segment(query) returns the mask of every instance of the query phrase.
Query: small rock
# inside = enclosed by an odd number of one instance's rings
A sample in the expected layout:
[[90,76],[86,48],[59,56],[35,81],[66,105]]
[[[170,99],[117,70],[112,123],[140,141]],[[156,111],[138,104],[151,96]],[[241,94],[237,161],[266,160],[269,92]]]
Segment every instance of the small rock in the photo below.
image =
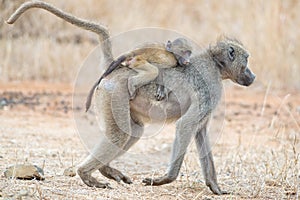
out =
[[18,142],[14,139],[13,139],[9,141],[11,144],[16,144]]
[[43,169],[35,165],[25,164],[27,165],[17,165],[9,167],[4,173],[4,176],[7,178],[14,178],[28,180],[36,179],[37,180],[44,180],[44,174]]
[[22,200],[22,197],[28,196],[28,194],[29,194],[27,190],[23,190],[19,191],[19,193],[15,196],[17,196],[16,199],[21,199]]
[[64,170],[64,171],[63,175],[66,176],[72,177],[76,176],[76,171],[75,167],[71,166],[73,167],[70,167]]
[[6,98],[1,98],[0,101],[0,108],[2,108],[8,105],[8,102]]

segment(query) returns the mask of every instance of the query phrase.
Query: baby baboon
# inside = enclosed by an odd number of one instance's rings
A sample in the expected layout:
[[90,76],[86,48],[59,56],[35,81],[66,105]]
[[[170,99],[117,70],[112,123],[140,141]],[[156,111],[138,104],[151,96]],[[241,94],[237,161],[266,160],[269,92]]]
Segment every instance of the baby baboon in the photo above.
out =
[[[217,182],[217,178],[208,137],[208,124],[212,114],[221,98],[222,90],[222,80],[227,79],[244,86],[250,86],[256,77],[247,66],[249,55],[239,41],[226,38],[224,38],[202,52],[192,57],[190,63],[181,71],[170,68],[164,70],[164,85],[171,90],[168,101],[157,102],[151,94],[155,93],[156,89],[151,83],[140,88],[140,92],[134,99],[130,101],[127,82],[134,72],[125,68],[120,68],[110,75],[109,84],[115,86],[107,88],[107,83],[99,84],[95,94],[97,111],[101,114],[105,130],[105,137],[96,145],[94,151],[78,166],[78,173],[84,183],[91,187],[107,188],[109,183],[100,182],[91,175],[96,169],[108,178],[127,183],[131,183],[130,178],[124,175],[119,171],[109,166],[110,162],[126,152],[140,138],[143,133],[144,124],[153,121],[161,121],[160,114],[154,115],[149,110],[165,110],[166,122],[176,121],[176,136],[173,144],[171,161],[166,174],[158,178],[147,178],[142,181],[147,185],[161,185],[173,182],[177,178],[189,143],[194,137],[206,184],[214,194],[224,194]],[[24,3],[11,17],[7,23],[13,23],[23,12],[32,7],[37,7],[45,9],[73,24],[85,29],[96,32],[102,41],[107,41],[103,48],[104,54],[112,63],[111,45],[106,28],[94,23],[79,19],[47,4],[39,1]],[[114,88],[113,93],[110,88]]]
[[177,66],[177,64],[184,67],[190,62],[190,57],[192,53],[192,47],[186,39],[182,38],[178,38],[172,42],[168,41],[166,45],[160,44],[147,44],[138,49],[134,50],[127,54],[120,56],[117,60],[112,62],[111,64],[96,83],[94,85],[90,91],[86,103],[86,111],[88,110],[91,104],[93,94],[95,89],[100,83],[102,79],[108,75],[122,64],[132,69],[138,73],[128,78],[128,88],[131,99],[133,99],[135,95],[136,89],[140,87],[149,83],[159,77],[157,82],[159,83],[157,88],[156,95],[157,100],[161,100],[166,96],[165,90],[163,84],[163,77],[158,68],[169,68]]
[[[182,38],[178,38],[172,42],[168,41],[165,47],[159,44],[155,45],[146,45],[142,48],[135,50],[127,55],[125,60],[125,65],[135,70],[138,74],[129,78],[128,81],[128,87],[131,98],[135,96],[136,89],[142,86],[147,84],[156,79],[159,74],[158,68],[169,68],[177,66],[177,63],[184,67],[190,62],[190,58],[192,51],[192,47],[186,39]],[[162,83],[159,85],[157,93],[159,101],[166,95],[159,96],[164,90],[161,79],[160,82]],[[162,75],[159,77],[162,79]]]

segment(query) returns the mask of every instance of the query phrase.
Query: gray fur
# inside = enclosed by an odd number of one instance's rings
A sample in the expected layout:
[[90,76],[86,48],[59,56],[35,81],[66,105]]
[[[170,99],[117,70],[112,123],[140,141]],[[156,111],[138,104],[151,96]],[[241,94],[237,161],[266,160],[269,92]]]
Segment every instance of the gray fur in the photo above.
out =
[[[114,92],[106,91],[101,83],[98,87],[98,91],[95,96],[97,104],[96,108],[102,115],[102,119],[107,128],[105,133],[109,138],[113,136],[112,144],[99,146],[93,153],[94,157],[94,162],[83,162],[79,168],[79,172],[87,169],[87,175],[81,176],[83,180],[90,178],[92,172],[102,167],[109,167],[109,162],[119,156],[138,140],[142,133],[141,131],[143,124],[152,121],[161,121],[160,116],[148,116],[148,111],[150,107],[159,107],[164,109],[167,117],[168,122],[176,121],[176,137],[173,146],[171,159],[168,170],[164,176],[155,179],[147,178],[142,181],[147,185],[160,185],[169,183],[173,181],[177,178],[187,148],[192,138],[195,138],[201,164],[206,184],[215,194],[225,194],[218,185],[211,151],[207,131],[207,125],[213,111],[216,107],[221,97],[222,85],[222,80],[229,79],[242,85],[249,85],[254,81],[255,76],[247,66],[248,53],[241,44],[229,39],[224,38],[199,55],[194,56],[191,60],[191,64],[183,70],[175,68],[164,69],[164,84],[171,92],[168,100],[157,102],[153,96],[155,89],[152,84],[139,88],[138,94],[134,100],[129,101],[129,97],[126,87],[127,80],[132,72],[129,70],[121,69],[117,70],[108,77],[110,82],[114,82],[117,88]],[[230,48],[234,49],[235,57],[233,61],[229,60],[228,53]],[[111,154],[101,155],[97,152],[108,152],[116,147],[121,148],[117,154],[115,149]],[[119,178],[112,178],[116,180],[124,180],[124,175],[118,171]],[[246,67],[243,72],[242,67]]]
[[[240,42],[226,38],[221,38],[217,43],[191,59],[190,64],[182,70],[178,67],[163,69],[164,85],[170,91],[169,98],[158,102],[153,95],[156,91],[155,83],[148,84],[138,89],[136,97],[131,102],[127,86],[128,78],[134,74],[133,70],[122,68],[116,70],[97,86],[95,94],[96,110],[104,127],[106,136],[98,144],[93,151],[78,167],[78,173],[85,184],[92,187],[107,188],[110,184],[100,182],[91,176],[94,171],[99,170],[105,177],[131,184],[130,178],[124,175],[119,171],[109,166],[110,162],[128,150],[142,136],[144,123],[162,121],[161,114],[153,114],[149,117],[149,109],[164,109],[167,122],[176,122],[176,136],[173,146],[171,159],[168,170],[164,176],[157,178],[147,178],[142,181],[147,185],[160,185],[170,183],[176,179],[182,164],[186,150],[192,138],[195,138],[201,164],[206,184],[214,194],[224,194],[218,184],[207,132],[207,125],[213,111],[216,107],[221,97],[222,85],[222,80],[229,79],[241,85],[250,86],[256,77],[247,66],[248,53]],[[106,60],[112,62],[111,45],[107,28],[91,22],[77,18],[41,1],[23,3],[6,23],[13,23],[28,9],[34,7],[45,9],[73,24],[80,27],[97,33],[102,41],[106,40],[103,49]]]

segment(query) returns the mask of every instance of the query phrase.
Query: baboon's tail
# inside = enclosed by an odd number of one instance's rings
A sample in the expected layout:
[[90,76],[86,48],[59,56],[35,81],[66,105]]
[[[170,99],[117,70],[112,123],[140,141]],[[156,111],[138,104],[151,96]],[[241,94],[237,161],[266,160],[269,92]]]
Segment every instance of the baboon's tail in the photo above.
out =
[[107,69],[103,74],[102,76],[105,77],[110,74],[110,73],[116,69],[120,66],[122,62],[124,62],[127,57],[127,55],[124,55],[120,56],[117,60],[113,61]]
[[30,2],[26,2],[21,5],[10,17],[5,23],[12,24],[25,12],[29,9],[32,8],[40,8],[46,10],[64,20],[74,25],[89,31],[91,31],[99,35],[101,43],[102,41],[103,43],[103,51],[104,55],[107,60],[108,63],[112,63],[113,59],[111,47],[111,42],[109,39],[109,33],[107,28],[97,23],[92,22],[84,19],[78,18],[68,13],[66,13],[60,9],[55,7],[52,5],[42,1],[34,1]]
[[91,105],[92,98],[94,93],[94,91],[99,84],[100,84],[101,80],[111,73],[113,71],[118,68],[121,64],[127,57],[127,55],[121,55],[117,60],[113,61],[107,69],[99,79],[93,86],[89,92],[86,102],[86,112],[88,111]]
[[98,85],[99,85],[101,81],[104,77],[103,74],[99,79],[93,86],[89,92],[88,97],[87,95],[86,106],[86,112],[88,111],[91,105],[92,98],[94,93],[94,91]]

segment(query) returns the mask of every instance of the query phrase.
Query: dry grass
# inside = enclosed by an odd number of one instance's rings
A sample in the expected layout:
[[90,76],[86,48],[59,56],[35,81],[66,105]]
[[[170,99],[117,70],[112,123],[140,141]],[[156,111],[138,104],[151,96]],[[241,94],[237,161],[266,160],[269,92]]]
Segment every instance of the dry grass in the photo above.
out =
[[[283,1],[279,0],[257,1],[252,0],[240,1],[226,0],[221,2],[216,0],[212,1],[173,1],[169,0],[154,4],[148,0],[138,1],[126,1],[88,0],[84,1],[76,0],[68,0],[62,1],[48,0],[52,3],[61,8],[78,16],[99,21],[106,25],[110,28],[112,35],[116,35],[122,32],[141,27],[159,27],[176,30],[195,40],[201,46],[206,46],[210,43],[214,42],[219,35],[224,34],[239,38],[251,52],[251,66],[258,75],[258,80],[264,84],[271,82],[277,87],[300,87],[297,80],[300,75],[300,39],[300,31],[298,27],[300,23],[300,3],[296,0]],[[96,36],[73,27],[42,11],[32,11],[24,16],[14,27],[2,23],[23,0],[12,1],[2,0],[0,9],[0,34],[1,38],[0,47],[0,72],[2,81],[15,80],[42,80],[72,82],[80,64],[95,45]]]
[[[224,128],[222,134],[213,147],[213,152],[220,186],[233,194],[225,196],[213,196],[204,183],[195,148],[191,146],[185,160],[179,177],[174,183],[159,187],[145,187],[140,183],[143,178],[153,175],[158,176],[163,174],[169,159],[171,144],[174,137],[174,127],[168,127],[161,134],[139,142],[130,152],[112,164],[129,175],[134,181],[133,185],[118,184],[112,181],[113,190],[102,190],[86,187],[78,177],[64,177],[62,172],[73,164],[78,164],[87,154],[78,136],[70,113],[65,113],[65,102],[70,107],[72,89],[57,91],[64,85],[52,83],[73,83],[79,67],[89,53],[96,45],[96,36],[73,27],[42,11],[28,12],[14,27],[2,23],[23,0],[0,0],[0,91],[36,91],[38,86],[41,107],[32,108],[19,105],[12,108],[0,108],[0,199],[224,199],[299,199],[300,191],[300,165],[299,161],[300,147],[300,98],[299,94],[300,60],[300,28],[300,2],[296,0],[252,0],[238,1],[228,0],[198,1],[186,0],[174,1],[168,0],[155,4],[151,1],[141,0],[110,1],[100,0],[67,0],[63,1],[53,0],[48,1],[65,10],[81,17],[99,21],[108,26],[113,35],[136,28],[153,26],[176,30],[191,38],[204,48],[221,34],[234,36],[241,40],[251,53],[251,67],[258,76],[257,81],[260,85],[251,91],[230,86],[226,93],[226,111]],[[8,180],[2,176],[4,169],[13,164],[28,162],[42,166],[45,161],[45,181]],[[47,81],[52,84],[34,86],[30,80]],[[5,85],[11,81],[23,83],[20,89],[15,85]],[[290,89],[283,92],[273,91],[273,87]],[[266,92],[261,90],[268,84],[272,86]],[[102,175],[96,174],[97,178],[103,179]],[[59,104],[63,99],[64,105]],[[48,95],[43,96],[45,90]]]
[[[227,90],[227,107],[224,128],[221,135],[214,141],[213,152],[219,182],[222,188],[232,193],[231,195],[219,196],[213,195],[204,184],[195,146],[192,144],[189,149],[177,180],[170,184],[157,187],[146,187],[140,182],[144,177],[163,175],[169,159],[172,142],[174,138],[174,126],[168,126],[158,135],[146,139],[142,139],[126,154],[112,163],[113,166],[130,176],[134,181],[133,185],[120,184],[106,179],[95,171],[94,175],[100,180],[109,181],[114,189],[108,190],[90,188],[83,184],[79,177],[66,177],[62,175],[64,170],[70,166],[79,164],[87,154],[77,132],[70,113],[65,114],[55,102],[63,100],[70,102],[71,98],[70,92],[60,91],[59,93],[46,85],[46,98],[39,98],[41,105],[36,107],[35,110],[20,105],[0,110],[1,131],[0,152],[0,198],[21,199],[181,199],[299,199],[300,191],[300,165],[299,161],[300,149],[299,125],[300,113],[299,109],[300,99],[299,94],[292,94],[288,97],[280,93],[269,92],[264,104],[265,92],[257,89],[255,98],[246,90],[235,88]],[[8,180],[2,175],[5,168],[14,164],[21,164],[26,162],[44,166],[45,176],[45,181],[36,181]],[[81,119],[86,121],[86,115]],[[22,91],[23,86],[18,89]]]

